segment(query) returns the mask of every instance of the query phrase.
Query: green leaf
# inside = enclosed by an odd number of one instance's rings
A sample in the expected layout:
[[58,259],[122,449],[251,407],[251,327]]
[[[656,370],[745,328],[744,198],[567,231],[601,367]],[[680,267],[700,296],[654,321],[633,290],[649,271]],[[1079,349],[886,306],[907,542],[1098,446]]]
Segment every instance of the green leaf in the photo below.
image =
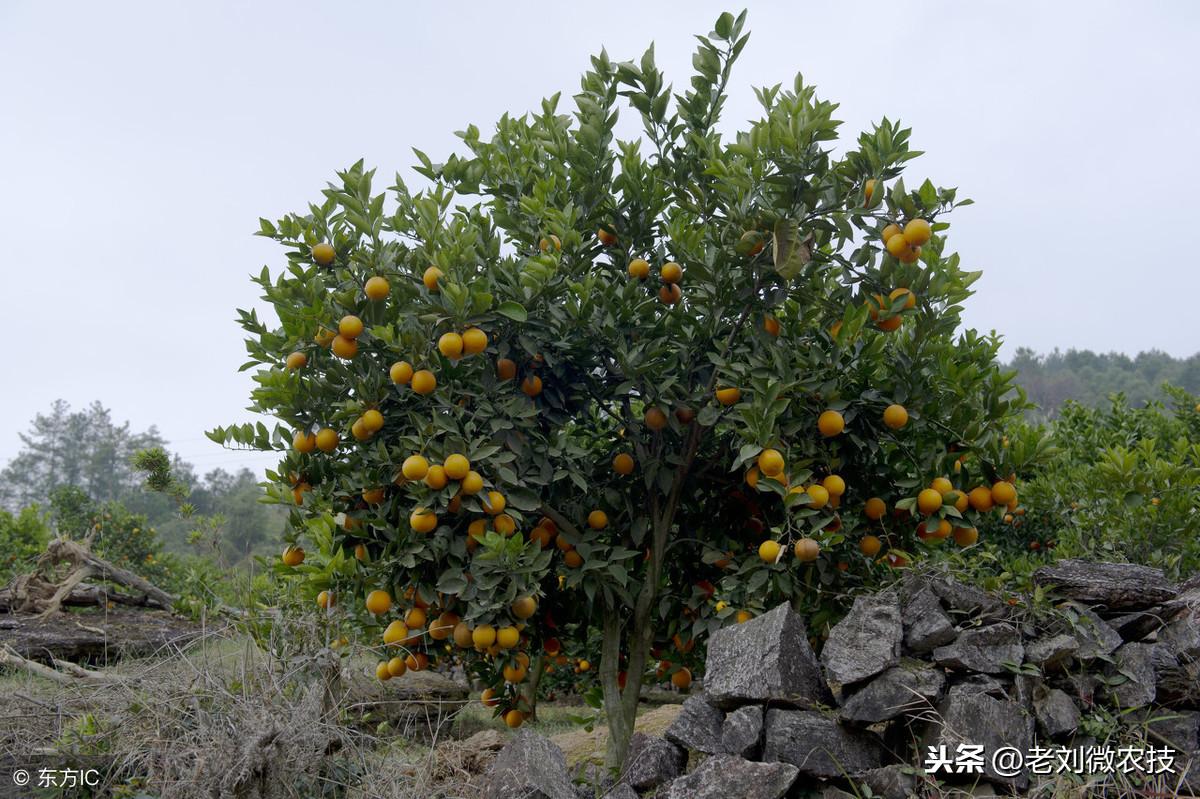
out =
[[524,306],[514,301],[505,301],[500,304],[497,309],[498,313],[514,321],[522,323],[527,322],[528,314]]

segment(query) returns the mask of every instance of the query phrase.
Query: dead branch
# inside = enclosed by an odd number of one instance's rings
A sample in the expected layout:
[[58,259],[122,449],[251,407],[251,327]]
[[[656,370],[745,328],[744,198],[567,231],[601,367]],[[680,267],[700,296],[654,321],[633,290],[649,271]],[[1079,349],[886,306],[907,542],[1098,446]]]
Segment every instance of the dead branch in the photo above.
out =
[[6,644],[0,646],[0,666],[7,666],[20,669],[39,677],[65,685],[78,685],[82,682],[95,683],[110,682],[117,678],[98,672],[92,671],[76,665],[57,660],[53,661],[59,668],[52,668],[23,657]]

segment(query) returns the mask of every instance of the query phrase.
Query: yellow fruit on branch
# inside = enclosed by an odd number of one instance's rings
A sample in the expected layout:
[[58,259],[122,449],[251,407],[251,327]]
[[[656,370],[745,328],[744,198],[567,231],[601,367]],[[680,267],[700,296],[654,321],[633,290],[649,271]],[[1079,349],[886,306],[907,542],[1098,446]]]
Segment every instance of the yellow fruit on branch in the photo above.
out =
[[1017,497],[1016,491],[1013,485],[1005,481],[998,481],[991,487],[991,494],[994,504],[1007,506],[1015,501]]
[[457,332],[447,332],[440,337],[437,344],[439,352],[448,359],[452,360],[456,360],[462,357],[464,346],[463,338]]
[[796,541],[793,548],[794,554],[797,559],[802,562],[810,562],[814,561],[818,558],[820,551],[820,546],[817,541],[807,536]]
[[632,456],[627,453],[620,453],[614,457],[612,465],[613,471],[619,475],[626,476],[632,473],[635,467],[635,462]]
[[428,291],[432,293],[438,293],[440,289],[439,281],[444,277],[444,273],[437,266],[430,266],[424,272],[422,278],[423,284]]
[[845,425],[844,417],[838,411],[832,410],[826,410],[819,415],[817,425],[820,433],[826,437],[833,437],[843,432]]
[[672,262],[666,262],[660,270],[660,278],[664,283],[671,284],[676,284],[680,282],[682,278],[682,269],[679,264]]
[[381,661],[376,668],[376,677],[381,681],[386,681],[391,679],[391,675],[388,664],[388,661]]
[[627,270],[630,276],[640,280],[644,280],[648,278],[650,271],[649,263],[645,259],[638,258],[630,261]]
[[758,557],[765,563],[772,564],[777,562],[781,550],[781,546],[777,541],[771,540],[766,540],[761,543],[758,549]]
[[394,620],[388,624],[383,633],[383,640],[385,645],[392,646],[397,646],[406,641],[409,637],[410,631],[407,625],[401,620]]
[[877,556],[881,549],[882,545],[881,539],[874,535],[867,534],[860,539],[859,546],[860,552],[868,558],[873,558]]
[[338,328],[338,334],[347,339],[356,339],[364,332],[364,325],[361,319],[354,315],[346,315],[339,321]]
[[462,493],[468,496],[474,495],[482,491],[484,484],[483,477],[477,472],[473,471],[469,471],[462,480],[460,486]]
[[842,477],[832,473],[823,479],[822,485],[831,497],[840,497],[845,493],[846,485]]
[[429,533],[436,529],[438,522],[437,515],[427,508],[416,508],[410,515],[409,520],[411,529],[418,533]]
[[741,392],[739,388],[733,387],[727,387],[725,388],[720,388],[716,390],[716,397],[719,403],[724,406],[730,406],[735,404],[741,400]]
[[400,361],[395,363],[390,367],[389,374],[391,381],[398,385],[406,385],[412,380],[414,373],[413,365],[406,361]]
[[617,244],[617,237],[615,233],[606,228],[600,228],[597,233],[597,237],[602,246],[611,246]]
[[306,453],[310,453],[316,448],[317,444],[316,435],[310,432],[297,430],[294,434],[293,439],[293,447],[297,452]]
[[339,437],[336,431],[330,428],[323,428],[316,434],[315,441],[316,447],[323,452],[328,453],[332,452],[337,448],[339,441]]
[[392,606],[392,599],[390,594],[382,590],[374,590],[369,593],[365,601],[365,606],[368,612],[376,615],[380,615],[388,612]]
[[680,302],[682,298],[682,292],[678,284],[670,283],[666,283],[659,289],[659,297],[660,301],[667,305],[674,305]]
[[606,528],[608,524],[608,518],[606,513],[601,510],[592,510],[587,517],[587,523],[590,528],[597,530],[601,530]]
[[481,353],[485,351],[488,345],[488,338],[485,332],[478,328],[472,328],[465,330],[461,335],[463,353],[467,355],[472,355]]
[[483,499],[482,504],[486,513],[494,516],[504,512],[506,505],[506,500],[503,494],[498,491],[493,490],[487,492]]
[[364,286],[364,293],[369,300],[376,301],[383,300],[389,296],[390,292],[390,285],[386,279],[380,276],[373,276],[367,280]]
[[408,670],[407,664],[403,658],[398,656],[391,659],[387,662],[387,668],[391,677],[402,677]]
[[923,514],[927,516],[931,515],[939,510],[943,504],[943,497],[941,493],[935,489],[929,488],[923,490],[918,494],[917,501],[918,510]]
[[647,428],[653,431],[662,431],[667,425],[668,420],[666,414],[660,409],[653,406],[645,410],[644,417],[644,422]]
[[430,467],[426,458],[419,454],[415,454],[406,458],[403,463],[401,468],[401,472],[406,479],[415,481],[424,479],[428,474]]
[[541,394],[543,387],[543,382],[539,376],[530,374],[521,382],[521,391],[528,397],[533,398]]
[[909,221],[906,225],[903,232],[903,236],[907,244],[913,247],[919,247],[930,240],[932,233],[930,222],[920,218]]
[[413,391],[419,395],[426,395],[430,394],[436,389],[437,383],[435,376],[431,371],[425,370],[419,370],[413,374],[410,385]]
[[884,424],[892,430],[898,430],[907,425],[909,418],[908,413],[904,406],[897,404],[891,404],[884,410],[883,417]]
[[285,364],[287,369],[295,371],[302,368],[307,365],[308,359],[305,353],[297,351],[291,353],[287,356]]
[[523,620],[531,618],[537,610],[537,602],[535,598],[531,596],[523,596],[514,601],[509,609],[516,618]]
[[312,247],[311,253],[313,261],[321,266],[329,266],[334,262],[336,253],[332,245],[328,243],[320,243]]
[[370,409],[363,413],[361,420],[366,430],[372,433],[378,432],[384,426],[384,418],[378,410]]
[[282,562],[289,567],[293,567],[298,566],[304,562],[306,554],[303,548],[296,546],[287,546],[283,552],[281,558]]
[[339,334],[332,339],[331,350],[337,356],[345,360],[350,360],[356,356],[358,351],[358,344],[356,339],[352,338],[348,338]]
[[876,497],[869,498],[864,506],[864,513],[869,520],[878,521],[886,514],[887,506],[883,499]]

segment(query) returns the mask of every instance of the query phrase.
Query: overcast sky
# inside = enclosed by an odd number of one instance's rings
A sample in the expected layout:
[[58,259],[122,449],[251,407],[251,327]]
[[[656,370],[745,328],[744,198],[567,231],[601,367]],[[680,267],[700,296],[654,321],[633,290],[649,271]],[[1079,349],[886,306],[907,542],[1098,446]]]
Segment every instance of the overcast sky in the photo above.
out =
[[[0,396],[0,464],[16,453],[27,421],[61,397],[77,408],[98,399],[138,430],[156,424],[177,452],[203,470],[265,464],[264,458],[224,451],[202,438],[204,429],[245,419],[250,380],[236,371],[245,353],[233,310],[259,301],[247,275],[280,262],[274,243],[253,237],[257,219],[304,208],[336,170],[362,157],[386,179],[412,165],[412,146],[438,159],[456,144],[451,133],[474,121],[486,132],[501,112],[534,109],[546,94],[575,91],[589,55],[604,45],[615,59],[637,57],[655,40],[659,64],[678,88],[687,86],[694,33],[707,32],[724,5],[710,2],[297,2],[0,2],[0,214],[5,230],[0,266],[10,366]],[[928,153],[909,168],[913,186],[926,176],[977,201],[954,216],[951,242],[968,268],[985,270],[964,317],[970,326],[1003,333],[1008,355],[1018,346],[1191,354],[1200,349],[1195,209],[1200,167],[1195,148],[1200,121],[1200,2],[799,2],[754,2],[747,27],[754,33],[735,73],[725,130],[758,113],[750,87],[789,82],[798,70],[839,108],[846,138],[886,114],[913,128],[913,146]]]

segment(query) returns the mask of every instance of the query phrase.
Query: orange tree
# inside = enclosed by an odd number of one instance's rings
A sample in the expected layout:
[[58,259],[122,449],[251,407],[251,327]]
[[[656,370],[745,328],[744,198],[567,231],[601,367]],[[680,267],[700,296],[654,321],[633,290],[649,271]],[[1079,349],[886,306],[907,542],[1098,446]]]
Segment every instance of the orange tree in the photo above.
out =
[[[398,178],[390,194],[373,192],[373,173],[356,163],[324,191],[324,202],[260,227],[286,249],[287,268],[256,278],[279,321],[273,326],[241,311],[256,382],[252,407],[282,422],[215,429],[209,436],[223,443],[285,450],[271,496],[292,503],[295,537],[317,550],[307,562],[293,549],[279,568],[299,570],[322,605],[379,636],[381,679],[454,656],[490,687],[484,697],[512,727],[523,721],[531,698],[519,688],[548,652],[578,651],[590,633],[601,641],[598,667],[612,764],[624,756],[643,679],[652,672],[685,688],[684,657],[705,633],[787,597],[822,622],[838,613],[841,588],[869,582],[947,538],[970,546],[979,514],[1014,500],[999,429],[1025,402],[996,364],[997,338],[958,330],[960,307],[975,279],[946,248],[947,212],[963,202],[928,181],[911,190],[900,175],[912,157],[908,131],[885,119],[838,157],[835,109],[798,76],[790,89],[758,89],[763,117],[730,139],[717,132],[731,67],[744,46],[743,19],[725,13],[698,46],[689,91],[674,95],[648,52],[635,63],[594,56],[569,115],[548,98],[536,116],[503,117],[488,140],[473,125],[460,133],[464,150],[439,164],[416,152],[425,189],[414,193]],[[621,100],[639,114],[645,131],[634,142],[615,139]]]

